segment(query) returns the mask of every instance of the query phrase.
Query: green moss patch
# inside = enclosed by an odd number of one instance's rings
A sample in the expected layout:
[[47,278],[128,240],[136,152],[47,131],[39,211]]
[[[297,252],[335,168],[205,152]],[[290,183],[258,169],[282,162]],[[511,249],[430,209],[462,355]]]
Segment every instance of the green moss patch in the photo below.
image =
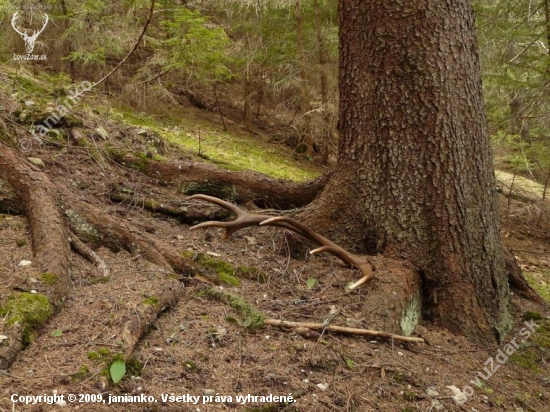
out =
[[77,372],[74,373],[70,375],[69,376],[72,382],[78,382],[88,377],[89,375],[89,369],[86,365],[82,365]]
[[13,294],[8,298],[5,305],[0,308],[0,316],[7,316],[7,323],[10,325],[18,322],[27,327],[37,327],[44,323],[52,313],[52,309],[49,300],[46,296],[39,294],[35,294],[24,292]]
[[529,350],[522,350],[510,355],[510,360],[511,360],[518,365],[524,368],[536,373],[540,372],[539,363],[539,357],[533,351]]
[[540,327],[536,329],[536,333],[531,334],[531,338],[534,343],[545,349],[550,349],[550,321],[545,321],[543,322],[537,322]]
[[253,170],[273,177],[296,181],[310,180],[322,174],[323,170],[315,166],[298,162],[292,158],[292,151],[286,151],[279,145],[270,144],[256,136],[244,136],[235,133],[222,131],[206,121],[190,117],[188,113],[172,113],[163,111],[163,116],[150,116],[138,114],[127,108],[110,109],[110,118],[141,128],[145,127],[158,134],[166,141],[180,148],[193,153],[203,159],[208,159],[229,170]]
[[51,286],[55,285],[58,281],[58,275],[53,273],[45,272],[46,273],[42,273],[40,276],[43,282],[48,285]]
[[244,265],[235,266],[228,262],[202,253],[196,254],[193,252],[185,251],[181,253],[186,257],[192,259],[197,263],[205,267],[213,269],[216,273],[220,282],[232,286],[240,286],[241,282],[238,278],[254,280],[264,284],[268,278],[267,274],[256,268],[243,266]]
[[211,268],[217,273],[218,277],[221,282],[231,286],[240,286],[240,281],[234,276],[235,272],[235,269],[233,265],[225,261],[200,253],[195,256],[194,260],[199,264],[206,267]]
[[19,247],[22,247],[27,245],[28,244],[27,239],[19,239],[16,241],[16,245]]
[[244,319],[240,322],[242,326],[250,330],[258,329],[263,327],[266,316],[262,313],[251,304],[240,297],[211,288],[209,288],[202,291],[201,295],[214,299],[227,304],[237,311]]
[[5,305],[0,306],[0,317],[6,317],[7,325],[12,325],[17,322],[23,326],[22,345],[27,346],[35,339],[35,330],[39,327],[49,318],[52,313],[52,307],[48,298],[45,295],[22,292],[12,294],[7,300]]
[[538,273],[534,273],[524,272],[525,277],[530,285],[544,300],[550,304],[550,286],[547,285],[550,283],[550,270],[546,269],[539,269]]
[[154,296],[152,296],[145,299],[144,299],[142,303],[148,305],[155,307],[157,307],[159,302],[159,301],[158,297]]

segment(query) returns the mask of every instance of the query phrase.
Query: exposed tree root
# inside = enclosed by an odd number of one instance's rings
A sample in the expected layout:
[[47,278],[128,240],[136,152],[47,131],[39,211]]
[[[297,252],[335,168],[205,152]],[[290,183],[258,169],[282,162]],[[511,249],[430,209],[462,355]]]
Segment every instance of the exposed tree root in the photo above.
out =
[[[159,273],[164,273],[158,287],[145,302],[136,309],[137,317],[126,322],[122,333],[127,344],[126,351],[129,357],[137,342],[148,326],[158,315],[161,311],[176,303],[182,294],[182,286],[179,280],[165,277],[175,271],[188,275],[192,275],[198,272],[194,264],[175,249],[125,221],[117,220],[98,208],[80,199],[70,191],[60,185],[54,185],[46,175],[19,157],[7,146],[0,144],[0,178],[8,182],[18,194],[17,202],[29,220],[36,263],[40,271],[49,275],[44,277],[49,282],[40,283],[39,292],[44,294],[54,306],[63,301],[69,291],[70,279],[68,269],[70,242],[75,250],[96,265],[105,277],[109,275],[109,269],[106,263],[81,240],[96,242],[118,249],[124,248],[135,254],[142,254],[150,261],[160,267]],[[25,324],[20,327],[16,325],[10,328],[8,344],[4,344],[0,353],[0,368],[7,368],[12,363],[21,347]],[[67,226],[71,228],[73,235],[69,237]],[[41,325],[32,325],[35,329]]]
[[125,358],[128,359],[132,356],[133,351],[137,343],[160,313],[168,308],[176,305],[183,294],[183,285],[178,280],[169,278],[162,275],[163,279],[159,280],[157,288],[151,292],[149,298],[145,299],[135,310],[134,314],[125,322],[121,332],[122,340],[126,343],[125,352]]
[[[48,177],[25,160],[20,158],[8,147],[0,142],[0,178],[8,182],[13,188],[17,194],[17,203],[28,219],[31,233],[35,265],[41,275],[36,277],[40,280],[35,288],[46,297],[54,310],[58,308],[60,304],[67,296],[71,282],[68,269],[69,243],[63,217],[59,209],[57,193],[53,184]],[[17,322],[4,331],[9,337],[9,344],[0,350],[0,369],[7,368],[15,359],[21,347],[22,341],[25,334],[30,334],[30,329],[37,329],[42,325],[21,325]],[[41,322],[47,321],[49,314]]]
[[133,254],[142,254],[150,261],[167,270],[171,267],[168,261],[149,239],[144,236],[143,232],[121,220],[116,220],[108,214],[97,207],[79,199],[64,187],[58,186],[58,190],[62,195],[65,207],[64,212],[69,219],[69,223],[72,230],[81,238],[90,241],[104,244],[116,250],[124,249]]
[[106,278],[110,276],[110,270],[108,266],[105,261],[98,256],[94,251],[81,241],[77,236],[73,234],[69,239],[72,248],[76,252],[95,265],[101,273],[101,277],[102,276]]
[[273,208],[284,209],[289,209],[306,205],[312,201],[326,184],[332,174],[327,173],[313,181],[302,183],[297,183],[271,178],[259,173],[250,171],[242,172],[228,171],[213,164],[188,161],[179,161],[167,162],[145,159],[127,154],[123,155],[112,154],[113,159],[122,164],[135,167],[155,179],[162,179],[169,182],[190,182],[205,181],[216,182],[220,184],[234,186],[237,192],[237,202],[242,203],[256,201]]
[[0,144],[0,177],[11,185],[19,195],[20,202],[29,221],[33,250],[39,271],[43,273],[47,272],[58,276],[55,285],[49,285],[48,296],[53,304],[65,297],[70,283],[68,268],[69,244],[64,222],[59,206],[59,201],[55,187],[48,177],[34,166],[15,155],[13,151],[4,144]]
[[5,341],[0,347],[0,370],[4,370],[8,369],[10,365],[14,362],[21,348],[21,344],[23,336],[23,327],[20,323],[15,323],[10,329],[7,344]]
[[[158,285],[136,308],[133,314],[124,321],[120,333],[125,345],[125,358],[130,358],[140,338],[161,312],[177,303],[183,294],[182,283],[172,275],[176,272],[206,282],[195,264],[172,246],[123,219],[119,219],[82,199],[66,187],[54,183],[41,171],[16,155],[10,148],[2,144],[0,148],[0,178],[12,185],[13,191],[0,191],[7,194],[11,206],[22,211],[29,219],[36,262],[41,272],[57,274],[55,285],[42,288],[53,304],[61,302],[68,292],[70,283],[67,264],[69,255],[69,241],[75,251],[93,263],[105,277],[109,276],[109,267],[87,244],[102,244],[115,249],[125,249],[136,255],[142,255],[148,260],[158,266]],[[288,322],[270,319],[264,323],[276,326],[349,333],[408,342],[422,342],[422,339],[405,336],[411,334],[419,320],[422,295],[418,272],[402,263],[381,257],[376,259],[377,277],[372,280],[363,296],[370,311],[365,315],[373,322],[368,326],[380,330],[358,329],[313,323]],[[118,160],[131,165],[137,165],[150,176],[175,181],[213,180],[237,188],[239,201],[258,200],[277,207],[287,208],[309,203],[330,178],[330,173],[310,183],[297,184],[269,178],[253,172],[229,172],[214,165],[192,162],[166,163],[125,156]],[[138,200],[132,196],[111,194],[111,200],[139,205],[154,212],[168,215],[187,222],[224,217],[217,210],[187,209],[167,206],[152,200]],[[24,330],[16,326],[11,328],[8,342],[0,350],[0,368],[7,368],[17,356]],[[509,283],[520,295],[540,303],[545,303],[529,286],[521,273],[511,270],[517,266],[511,265],[509,269]],[[67,226],[74,232],[70,237]]]
[[176,218],[183,223],[194,224],[199,221],[228,218],[229,213],[223,210],[217,208],[199,207],[195,207],[191,205],[182,207],[177,207],[160,203],[152,199],[117,193],[111,193],[109,196],[110,200],[114,202],[125,203],[146,209],[153,212]]

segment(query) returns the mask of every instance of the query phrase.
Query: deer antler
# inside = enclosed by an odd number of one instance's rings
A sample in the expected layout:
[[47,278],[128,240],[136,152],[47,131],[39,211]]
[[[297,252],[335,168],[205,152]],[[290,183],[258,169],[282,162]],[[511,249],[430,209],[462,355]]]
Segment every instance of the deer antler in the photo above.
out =
[[225,229],[224,239],[226,239],[232,234],[242,228],[259,225],[268,225],[282,227],[292,231],[316,243],[322,246],[313,250],[309,254],[315,254],[325,251],[334,255],[349,265],[357,267],[362,272],[363,276],[360,280],[348,286],[348,290],[352,290],[374,277],[373,267],[367,258],[354,255],[318,233],[298,222],[288,217],[275,217],[264,215],[249,213],[235,205],[214,197],[198,194],[188,198],[193,199],[203,200],[217,205],[227,210],[235,215],[237,219],[229,222],[209,221],[191,227],[190,230],[207,227],[217,227]]

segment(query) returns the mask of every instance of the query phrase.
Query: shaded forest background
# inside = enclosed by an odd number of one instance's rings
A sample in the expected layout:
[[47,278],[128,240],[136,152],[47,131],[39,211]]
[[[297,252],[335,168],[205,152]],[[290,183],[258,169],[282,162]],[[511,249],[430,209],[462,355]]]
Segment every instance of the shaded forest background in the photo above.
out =
[[[222,122],[233,119],[260,128],[269,133],[273,141],[283,142],[295,151],[295,156],[320,164],[333,163],[337,145],[337,86],[338,54],[337,2],[333,0],[286,0],[252,1],[203,0],[199,1],[160,1],[144,40],[128,62],[103,85],[104,92],[118,98],[121,104],[140,110],[160,113],[173,107],[193,105],[219,114]],[[484,92],[497,167],[528,174],[546,186],[550,175],[550,94],[550,26],[548,1],[474,1],[482,62]],[[31,66],[51,69],[60,85],[82,80],[93,81],[107,73],[124,57],[139,35],[150,5],[149,1],[79,2],[62,0],[38,3],[0,1],[0,19],[9,22],[14,10],[36,7],[48,12],[51,22],[46,31],[39,36],[35,52],[47,54],[47,61]],[[0,56],[5,63],[21,48],[22,40],[14,30],[0,31]]]

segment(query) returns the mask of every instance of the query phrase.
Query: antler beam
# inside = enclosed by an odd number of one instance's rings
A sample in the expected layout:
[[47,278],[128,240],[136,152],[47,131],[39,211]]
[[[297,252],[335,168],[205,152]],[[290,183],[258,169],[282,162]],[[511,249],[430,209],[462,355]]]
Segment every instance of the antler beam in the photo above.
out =
[[227,210],[236,216],[236,220],[227,222],[213,221],[204,222],[191,227],[190,230],[208,227],[217,227],[225,229],[223,238],[226,239],[232,234],[237,231],[244,228],[259,225],[266,225],[282,227],[298,234],[320,245],[320,247],[310,251],[310,255],[322,252],[328,252],[334,255],[346,263],[359,269],[364,276],[360,279],[347,287],[348,290],[352,290],[374,277],[374,270],[372,265],[367,258],[352,254],[328,239],[297,221],[288,217],[275,217],[257,214],[251,214],[244,210],[233,204],[217,198],[199,194],[189,197],[189,199],[202,200],[215,204]]

